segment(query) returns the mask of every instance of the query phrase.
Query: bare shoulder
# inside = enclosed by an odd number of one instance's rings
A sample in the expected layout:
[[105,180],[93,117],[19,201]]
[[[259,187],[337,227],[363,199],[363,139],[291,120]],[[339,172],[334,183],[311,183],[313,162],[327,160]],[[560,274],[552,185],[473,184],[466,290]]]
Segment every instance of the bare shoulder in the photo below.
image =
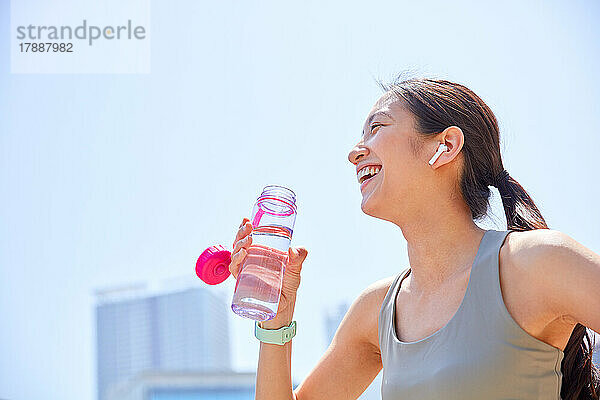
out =
[[552,268],[558,265],[566,266],[564,262],[568,261],[568,257],[577,254],[581,255],[585,253],[593,254],[589,250],[566,234],[557,230],[549,229],[535,229],[535,230],[511,232],[505,240],[500,252],[500,261],[513,268],[515,273],[522,274],[526,274],[522,277],[538,277],[529,282],[536,283],[543,283],[544,281],[539,274],[544,272],[551,275],[561,272]]
[[559,247],[565,245],[569,238],[567,235],[557,230],[549,229],[534,229],[536,230],[520,231],[516,231],[512,232],[508,235],[502,248],[503,251],[506,250],[510,253],[519,257],[527,256],[529,257],[538,255],[549,247]]
[[372,318],[374,316],[377,321],[378,317],[379,311],[380,310],[384,299],[388,291],[396,276],[390,276],[374,282],[366,287],[361,293],[355,301],[359,306],[358,309],[369,314]]
[[378,303],[379,307],[381,304],[396,276],[391,276],[379,280],[372,283],[365,288],[358,297],[361,301]]
[[515,231],[508,234],[502,247],[499,254],[501,263],[502,263],[516,270],[512,272],[523,274],[537,273],[541,263],[542,259],[554,256],[557,250],[563,249],[569,246],[572,239],[560,231],[548,229],[537,229],[526,231]]
[[[500,250],[499,257],[501,285],[502,291],[505,295],[505,301],[511,299],[511,293],[516,294],[515,298],[521,303],[546,305],[543,300],[546,289],[544,281],[541,276],[544,272],[544,260],[553,253],[552,249],[564,245],[565,235],[558,231],[547,229],[537,229],[526,231],[515,231],[508,234]],[[544,310],[540,309],[535,310],[537,314],[552,314],[552,310]],[[545,273],[552,273],[546,269]]]
[[600,297],[597,290],[600,285],[600,256],[561,231],[550,229],[537,229],[523,232],[511,232],[507,237],[499,253],[501,290],[508,310],[519,325],[534,336],[561,349],[565,347],[575,323],[580,323],[592,329],[600,327],[600,315],[589,310],[600,308]]
[[386,294],[395,278],[395,276],[384,278],[370,284],[361,292],[353,302],[342,322],[342,325],[349,326],[353,326],[355,334],[360,336],[361,340],[367,342],[379,351],[378,326],[379,312]]

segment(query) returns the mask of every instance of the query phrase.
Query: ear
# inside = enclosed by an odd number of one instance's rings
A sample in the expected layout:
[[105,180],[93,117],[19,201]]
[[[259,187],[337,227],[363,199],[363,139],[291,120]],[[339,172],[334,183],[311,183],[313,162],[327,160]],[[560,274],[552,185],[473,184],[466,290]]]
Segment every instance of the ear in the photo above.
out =
[[459,155],[464,143],[464,136],[462,130],[456,126],[449,126],[444,131],[437,135],[436,139],[432,142],[431,147],[436,146],[430,153],[434,154],[440,143],[444,143],[448,149],[441,154],[433,164],[432,168],[437,168],[452,161]]

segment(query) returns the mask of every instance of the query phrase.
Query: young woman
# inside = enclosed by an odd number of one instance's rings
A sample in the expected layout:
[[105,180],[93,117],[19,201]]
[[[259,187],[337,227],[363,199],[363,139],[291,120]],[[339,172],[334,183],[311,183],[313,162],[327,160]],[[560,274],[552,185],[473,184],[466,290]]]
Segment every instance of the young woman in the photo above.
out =
[[[333,400],[358,398],[383,367],[382,400],[474,399],[599,399],[598,371],[591,362],[593,348],[586,327],[600,332],[600,256],[563,233],[549,229],[532,199],[516,180],[504,170],[499,145],[499,131],[495,115],[479,97],[465,86],[444,80],[410,79],[383,86],[385,92],[367,116],[361,140],[347,156],[356,169],[362,197],[361,208],[366,214],[392,222],[400,228],[406,240],[410,267],[394,276],[369,285],[352,304],[339,327],[329,348],[305,380],[293,391],[291,377],[291,341],[281,345],[260,342],[255,399]],[[259,324],[263,329],[278,329],[289,325],[292,321],[301,269],[308,252],[304,247],[291,247],[277,317]],[[509,225],[507,231],[483,230],[473,223],[487,211],[490,184],[498,188]],[[236,276],[251,244],[249,219],[244,218],[234,242],[230,271]]]

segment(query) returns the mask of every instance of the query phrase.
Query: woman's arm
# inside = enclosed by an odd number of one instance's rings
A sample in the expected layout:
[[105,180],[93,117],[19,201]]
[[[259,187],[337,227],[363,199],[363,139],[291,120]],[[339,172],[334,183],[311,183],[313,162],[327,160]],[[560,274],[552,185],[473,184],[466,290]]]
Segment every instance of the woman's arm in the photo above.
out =
[[[364,290],[350,307],[340,324],[328,349],[303,382],[293,392],[291,374],[291,352],[293,340],[282,346],[278,345],[261,343],[257,375],[256,400],[348,400],[358,398],[370,384],[382,368],[378,342],[378,317],[381,304],[393,278],[389,278],[374,283]],[[276,318],[261,324],[268,329],[275,329],[288,324],[292,319],[291,315],[282,316],[278,314]]]
[[378,318],[381,304],[393,278],[388,278],[374,283],[363,291],[350,307],[337,330],[331,344],[317,364],[302,383],[295,390],[295,400],[346,400],[358,398],[374,379],[382,367],[378,341]]
[[[280,400],[295,399],[292,389],[291,370],[291,341],[284,345],[268,344],[260,342],[259,363],[257,373],[255,400],[273,399]],[[308,254],[307,248],[301,247],[290,247],[288,251],[288,259],[284,270],[278,307],[276,315],[273,319],[261,322],[261,326],[266,329],[276,329],[289,324],[292,320],[295,304],[297,291],[299,287],[302,265]],[[248,218],[243,218],[242,223],[235,237],[229,270],[236,280],[252,243],[252,226]]]
[[[331,344],[316,366],[294,392],[291,377],[291,349],[293,340],[283,345],[260,343],[256,383],[256,400],[318,400],[355,399],[367,388],[381,368],[381,361],[378,342],[378,318],[381,304],[394,277],[378,281],[366,288],[353,303],[339,326]],[[296,300],[296,293],[299,286],[302,265],[308,253],[304,247],[289,247],[289,258],[284,273],[280,300],[275,318],[261,323],[264,329],[277,329],[288,324],[292,321]],[[236,279],[252,241],[249,220],[244,218],[236,236],[229,269]]]
[[[292,391],[291,362],[291,356],[292,340],[282,345],[272,344],[260,342],[259,358],[257,371],[255,400],[260,400],[275,399],[280,400],[291,399],[296,400],[296,397]],[[281,327],[289,325],[292,321],[295,302],[295,298],[291,299],[291,310],[282,314],[278,313],[274,319],[262,322],[261,326],[266,329],[277,329]]]

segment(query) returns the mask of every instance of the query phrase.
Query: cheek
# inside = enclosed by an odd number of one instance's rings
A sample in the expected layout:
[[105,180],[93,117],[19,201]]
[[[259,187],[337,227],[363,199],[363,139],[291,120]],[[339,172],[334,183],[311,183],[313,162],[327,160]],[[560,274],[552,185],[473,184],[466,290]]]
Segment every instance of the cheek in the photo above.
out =
[[388,169],[387,165],[383,170],[383,174],[380,180],[381,185],[387,191],[399,186],[401,183],[401,178],[398,173],[397,169],[396,169],[391,166]]
[[419,186],[417,176],[414,165],[409,161],[405,161],[395,157],[393,160],[382,161],[384,162],[384,166],[382,170],[383,174],[381,178],[380,183],[384,188],[385,191],[396,191],[401,189],[405,190],[415,185]]
[[416,176],[419,160],[416,160],[409,147],[410,145],[405,138],[404,139],[398,131],[392,134],[384,133],[380,130],[382,133],[379,137],[375,137],[372,143],[372,150],[383,165],[383,175],[380,180],[380,184],[384,184],[387,190],[399,187],[410,185],[411,177]]

